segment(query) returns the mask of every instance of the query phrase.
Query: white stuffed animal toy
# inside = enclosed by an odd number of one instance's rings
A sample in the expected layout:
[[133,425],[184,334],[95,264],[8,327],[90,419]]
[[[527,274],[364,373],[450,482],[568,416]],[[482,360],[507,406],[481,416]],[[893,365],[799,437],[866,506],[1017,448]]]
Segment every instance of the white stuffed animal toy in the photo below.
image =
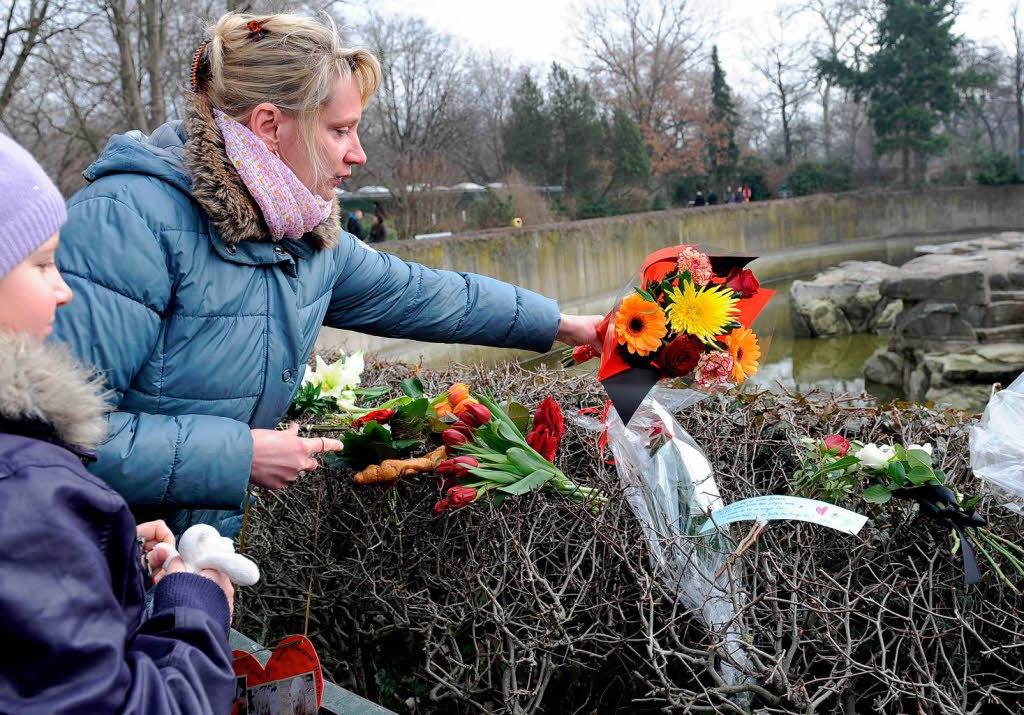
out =
[[249,586],[258,582],[260,576],[257,564],[248,558],[235,552],[232,540],[221,536],[214,527],[204,524],[198,524],[187,529],[178,541],[177,549],[165,543],[157,544],[155,548],[167,551],[166,564],[176,556],[180,556],[188,572],[196,573],[205,568],[215,569],[225,574],[232,583],[241,586]]

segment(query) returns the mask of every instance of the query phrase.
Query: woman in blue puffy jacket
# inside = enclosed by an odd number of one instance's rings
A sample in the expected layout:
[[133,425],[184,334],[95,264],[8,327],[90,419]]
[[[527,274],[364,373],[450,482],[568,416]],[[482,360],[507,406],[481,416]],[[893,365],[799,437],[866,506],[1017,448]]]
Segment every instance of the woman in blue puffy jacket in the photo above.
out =
[[341,448],[334,440],[302,439],[293,431],[274,431],[295,394],[321,325],[420,340],[548,350],[555,339],[573,345],[596,342],[597,317],[562,316],[555,302],[527,290],[478,275],[432,270],[374,250],[340,230],[335,188],[367,159],[357,138],[362,109],[381,81],[380,65],[368,51],[343,49],[333,28],[309,18],[290,15],[252,16],[228,14],[215,24],[193,59],[193,86],[184,121],[169,122],[147,137],[136,132],[115,136],[85,174],[90,184],[70,199],[59,264],[79,298],[58,317],[55,334],[72,345],[81,361],[98,366],[116,397],[111,439],[101,446],[92,471],[122,493],[138,515],[166,518],[177,534],[197,521],[214,524],[226,535],[236,535],[248,483],[279,489],[316,465],[315,452]]
[[[127,713],[164,714],[227,713],[235,689],[227,638],[233,590],[220,572],[185,573],[179,558],[164,566],[165,552],[153,548],[159,541],[174,545],[174,537],[162,522],[137,525],[123,498],[82,466],[107,432],[105,388],[60,346],[45,344],[57,308],[71,300],[72,293],[56,269],[57,232],[66,214],[63,199],[35,161],[10,139],[0,134],[0,194],[6,203],[0,222],[0,636],[0,712],[26,715]],[[159,570],[151,617],[146,617],[143,557]]]

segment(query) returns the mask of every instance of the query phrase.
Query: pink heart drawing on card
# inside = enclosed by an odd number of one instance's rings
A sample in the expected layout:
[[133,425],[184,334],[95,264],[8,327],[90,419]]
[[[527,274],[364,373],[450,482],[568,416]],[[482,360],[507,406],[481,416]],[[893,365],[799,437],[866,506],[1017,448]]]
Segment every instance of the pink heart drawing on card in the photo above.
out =
[[820,516],[824,516],[828,509],[828,507],[824,506],[819,506],[821,507],[816,507],[816,511]]

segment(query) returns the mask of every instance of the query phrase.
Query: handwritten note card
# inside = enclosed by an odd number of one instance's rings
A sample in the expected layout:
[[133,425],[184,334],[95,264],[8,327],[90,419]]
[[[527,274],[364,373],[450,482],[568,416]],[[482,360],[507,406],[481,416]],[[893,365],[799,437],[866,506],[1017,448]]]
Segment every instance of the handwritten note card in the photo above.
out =
[[775,520],[798,520],[821,525],[854,535],[858,533],[867,521],[868,517],[826,502],[798,497],[770,495],[742,500],[728,505],[712,512],[712,517],[702,526],[701,533],[712,530],[716,525],[723,526],[734,522],[748,520],[766,521]]

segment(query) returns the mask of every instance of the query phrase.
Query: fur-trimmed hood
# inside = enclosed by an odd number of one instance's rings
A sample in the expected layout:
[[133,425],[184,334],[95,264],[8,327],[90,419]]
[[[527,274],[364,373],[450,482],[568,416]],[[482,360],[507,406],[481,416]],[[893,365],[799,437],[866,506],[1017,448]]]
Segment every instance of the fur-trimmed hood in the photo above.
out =
[[12,422],[29,422],[42,423],[52,428],[57,438],[66,444],[87,449],[94,449],[107,437],[108,425],[105,415],[111,409],[106,399],[107,391],[102,381],[95,373],[80,366],[63,345],[42,343],[30,336],[0,332],[0,416]]
[[[185,165],[191,174],[191,192],[196,201],[201,205],[226,243],[235,244],[245,241],[272,241],[261,211],[228,157],[222,135],[214,120],[210,105],[203,97],[192,94],[187,98],[186,107],[185,132],[187,136],[184,157]],[[315,249],[332,248],[337,245],[340,228],[339,207],[336,198],[332,203],[332,214],[322,223],[303,237]]]

